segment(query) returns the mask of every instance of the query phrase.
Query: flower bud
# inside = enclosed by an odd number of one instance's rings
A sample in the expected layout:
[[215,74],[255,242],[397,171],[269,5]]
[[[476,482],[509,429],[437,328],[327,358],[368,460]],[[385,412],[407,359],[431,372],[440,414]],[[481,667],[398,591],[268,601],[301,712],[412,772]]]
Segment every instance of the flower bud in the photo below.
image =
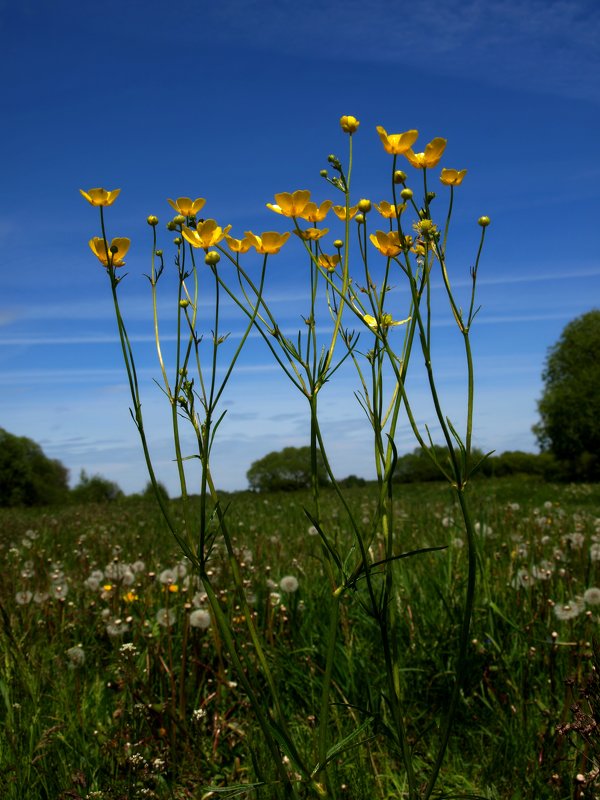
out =
[[173,220],[170,220],[167,224],[166,226],[169,231],[175,231],[177,226]]
[[395,184],[402,184],[406,181],[407,177],[407,175],[404,171],[400,170],[396,170],[393,176],[393,180]]
[[177,225],[181,225],[185,223],[186,221],[186,217],[180,214],[178,215],[177,215],[173,218],[173,222]]
[[212,266],[216,266],[220,260],[221,256],[217,251],[211,251],[206,254],[205,259],[205,264]]
[[427,203],[431,203],[435,198],[437,193],[429,191],[431,192],[427,192],[426,197],[426,201]]
[[328,172],[326,169],[322,169],[319,174],[323,178],[327,178],[328,176]]
[[155,254],[158,257],[162,257],[163,255],[163,251],[161,250],[157,250],[156,249]]
[[490,224],[491,220],[488,216],[481,216],[478,220],[478,224],[482,227],[486,227]]
[[182,240],[181,237],[175,237],[173,240],[174,244],[178,246],[182,244]]
[[364,213],[368,213],[371,209],[371,201],[367,199],[361,199],[358,204],[358,208],[360,212]]
[[336,239],[335,241],[334,239],[333,245],[336,249],[340,249],[342,248],[344,244],[342,240],[338,239]]
[[345,115],[340,118],[340,124],[343,131],[352,135],[358,129],[360,122],[353,116]]
[[333,164],[338,161],[337,157],[335,156],[336,155],[330,154],[327,159],[329,163]]
[[400,195],[402,199],[406,200],[410,200],[413,196],[413,192],[410,188],[406,188],[401,191]]
[[179,301],[179,306],[182,308],[186,308],[190,305],[190,301],[189,300],[184,298]]
[[154,215],[151,215],[147,217],[147,222],[150,226],[154,227],[159,224],[157,223],[159,222],[158,217]]
[[364,223],[365,222],[365,218],[364,214],[360,213],[358,213],[354,218],[355,222],[360,225]]

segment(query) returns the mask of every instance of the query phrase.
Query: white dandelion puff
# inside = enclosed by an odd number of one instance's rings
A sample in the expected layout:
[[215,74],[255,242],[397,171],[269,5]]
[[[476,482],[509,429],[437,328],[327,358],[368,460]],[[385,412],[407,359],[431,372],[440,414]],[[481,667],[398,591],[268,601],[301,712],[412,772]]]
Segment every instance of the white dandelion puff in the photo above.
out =
[[189,614],[189,622],[190,626],[205,630],[211,625],[211,618],[209,612],[203,609],[197,608]]
[[295,576],[289,575],[285,575],[281,580],[279,585],[282,591],[292,594],[298,590],[299,584],[298,580]]
[[176,612],[172,609],[164,608],[160,608],[156,614],[156,620],[159,625],[163,627],[171,627],[176,621]]

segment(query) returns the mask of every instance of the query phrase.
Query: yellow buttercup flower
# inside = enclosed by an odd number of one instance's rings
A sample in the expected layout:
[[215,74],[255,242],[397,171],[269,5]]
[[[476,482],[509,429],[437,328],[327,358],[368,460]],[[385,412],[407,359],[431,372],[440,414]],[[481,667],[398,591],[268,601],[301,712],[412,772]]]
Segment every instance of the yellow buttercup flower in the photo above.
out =
[[383,255],[387,257],[394,257],[400,253],[402,248],[399,238],[399,233],[396,231],[387,232],[377,231],[369,236],[372,243],[379,251]]
[[373,330],[377,330],[378,327],[382,329],[385,333],[389,327],[402,325],[410,321],[411,317],[398,321],[394,321],[391,314],[387,313],[383,313],[378,324],[378,321],[371,315],[367,314],[363,315],[363,321]]
[[353,116],[345,115],[340,118],[340,125],[343,131],[352,135],[359,128],[360,122]]
[[315,241],[321,238],[329,232],[329,229],[320,229],[313,227],[303,230],[294,230],[294,233],[302,239],[306,241]]
[[395,219],[406,209],[406,203],[395,205],[385,201],[381,201],[379,204],[375,203],[375,207],[382,217],[389,219]]
[[442,156],[448,140],[438,137],[427,144],[424,152],[419,153],[415,153],[409,148],[404,154],[413,167],[418,168],[426,168],[435,167],[439,162]]
[[258,253],[265,254],[275,254],[279,252],[281,248],[287,241],[290,235],[289,231],[282,234],[275,232],[266,232],[259,236],[255,235],[250,231],[246,231],[245,235],[250,241],[252,246],[256,249]]
[[206,200],[202,198],[193,199],[186,197],[180,197],[175,200],[168,198],[168,201],[172,208],[179,214],[185,217],[190,217],[194,216],[202,209],[205,204]]
[[378,125],[376,129],[387,153],[396,155],[405,153],[412,145],[416,140],[418,136],[418,131],[413,129],[399,134],[387,134],[386,130]]
[[444,185],[457,186],[461,184],[466,174],[467,170],[466,169],[458,171],[454,169],[442,168],[440,176],[440,180]]
[[237,239],[226,234],[225,238],[229,247],[233,252],[240,253],[245,253],[249,250],[252,245],[251,241],[245,237],[244,239]]
[[86,191],[80,189],[81,195],[91,204],[94,206],[108,206],[112,205],[118,196],[121,190],[118,189],[110,191],[102,188],[94,188]]
[[292,193],[285,192],[274,195],[276,204],[267,203],[266,206],[273,211],[287,217],[296,217],[301,215],[310,200],[310,191],[306,190],[298,190]]
[[[346,210],[345,206],[333,206],[333,209],[332,209],[338,218],[343,221],[346,219]],[[354,205],[348,209],[348,219],[353,219],[356,214],[358,210],[358,205]]]
[[92,251],[103,265],[108,268],[110,264],[114,267],[122,267],[125,263],[124,258],[129,248],[131,243],[130,239],[123,237],[118,237],[113,239],[108,247],[109,252],[107,258],[107,250],[105,240],[99,237],[95,237],[89,240],[89,245]]
[[232,227],[231,224],[224,229],[219,226],[214,219],[209,219],[198,223],[195,230],[184,226],[182,229],[182,235],[193,247],[206,249],[215,245],[222,240]]
[[319,222],[323,221],[332,205],[332,201],[326,200],[319,206],[314,202],[307,203],[302,212],[296,216],[300,217],[300,218],[310,222]]
[[319,254],[318,261],[319,265],[328,271],[331,272],[335,271],[336,267],[340,263],[341,259],[339,255],[335,255]]

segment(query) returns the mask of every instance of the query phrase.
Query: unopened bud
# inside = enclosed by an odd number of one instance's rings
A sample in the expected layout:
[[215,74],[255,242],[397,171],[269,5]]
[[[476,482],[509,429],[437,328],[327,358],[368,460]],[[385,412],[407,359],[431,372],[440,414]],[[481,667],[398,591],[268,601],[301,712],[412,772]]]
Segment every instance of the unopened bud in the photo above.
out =
[[220,260],[221,256],[217,251],[211,251],[206,254],[205,259],[205,264],[212,266],[216,266]]
[[179,306],[182,308],[186,308],[190,305],[190,301],[184,298],[179,301]]
[[319,174],[323,178],[327,178],[328,176],[328,172],[326,169],[322,169]]
[[354,218],[355,222],[360,225],[361,224],[365,223],[365,219],[364,214],[362,214],[358,213]]
[[436,196],[436,193],[434,192],[427,192],[426,197],[426,201],[427,203],[431,203]]
[[186,221],[186,217],[180,214],[176,215],[173,219],[173,221],[176,225],[180,225],[185,223]]
[[336,249],[340,249],[342,248],[344,244],[342,240],[338,239],[336,239],[335,241],[334,239],[333,245]]
[[159,222],[158,217],[154,215],[151,215],[147,217],[147,222],[150,226],[154,227],[159,224],[157,223]]
[[169,231],[173,231],[176,230],[176,226],[177,227],[174,221],[170,220],[167,224],[166,226]]
[[371,209],[371,201],[367,199],[361,199],[358,204],[358,208],[360,212],[364,213],[368,213]]
[[156,250],[155,253],[157,257],[162,257],[163,255],[163,251],[161,250]]
[[406,181],[407,177],[407,175],[404,171],[400,170],[396,170],[393,176],[393,180],[395,184],[402,184]]
[[178,246],[182,244],[182,240],[181,237],[175,237],[173,240],[174,244]]
[[478,224],[482,227],[486,227],[490,225],[491,219],[487,216],[481,216],[478,220]]
[[338,161],[337,157],[335,156],[336,155],[330,154],[327,159],[329,163],[333,164]]
[[406,188],[401,191],[400,195],[402,199],[407,200],[411,199],[413,196],[413,192],[410,188]]

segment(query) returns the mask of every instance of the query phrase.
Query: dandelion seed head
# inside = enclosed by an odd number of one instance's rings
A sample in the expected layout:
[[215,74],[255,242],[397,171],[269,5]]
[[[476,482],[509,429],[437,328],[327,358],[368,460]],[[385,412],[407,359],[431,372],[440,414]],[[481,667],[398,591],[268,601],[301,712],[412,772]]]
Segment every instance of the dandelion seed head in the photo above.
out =
[[285,575],[281,580],[279,585],[282,591],[289,593],[293,593],[297,591],[299,586],[298,580],[295,576],[289,575]]
[[198,608],[191,612],[189,616],[189,623],[191,627],[199,628],[205,630],[211,625],[211,618],[209,612],[203,609]]
[[169,608],[160,608],[156,614],[156,621],[160,626],[165,627],[171,627],[176,621],[177,616],[174,610]]

